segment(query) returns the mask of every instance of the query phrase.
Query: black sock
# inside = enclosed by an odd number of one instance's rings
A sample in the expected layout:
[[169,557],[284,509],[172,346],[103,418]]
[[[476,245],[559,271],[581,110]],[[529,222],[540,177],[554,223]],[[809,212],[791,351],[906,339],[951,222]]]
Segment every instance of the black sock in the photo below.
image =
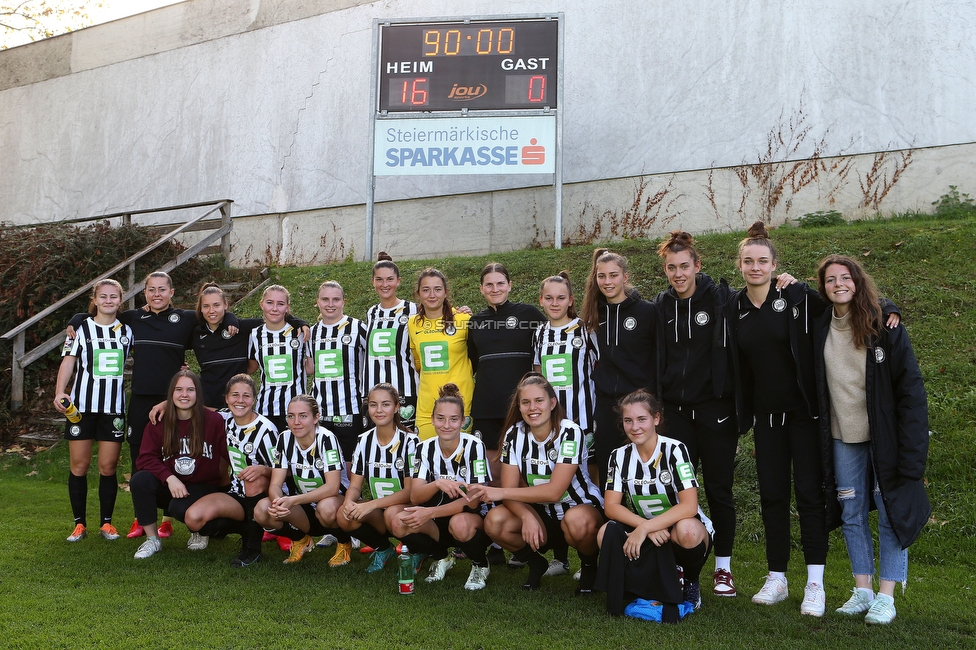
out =
[[434,561],[446,558],[448,554],[448,548],[428,535],[420,533],[413,533],[401,538],[402,543],[407,546],[411,553],[428,555],[430,559]]
[[485,532],[477,529],[472,538],[466,542],[459,542],[458,546],[471,561],[473,565],[483,567],[488,566],[488,562],[486,553],[491,541]]
[[295,542],[300,540],[307,536],[305,532],[301,531],[291,524],[286,522],[280,528],[268,531],[275,535],[289,539]]
[[576,592],[578,594],[587,594],[592,593],[597,574],[598,553],[588,554],[578,553],[581,563],[580,577]]
[[349,533],[376,550],[385,550],[391,547],[388,535],[380,533],[368,523],[362,523],[359,528]]
[[337,528],[328,529],[326,533],[333,535],[336,539],[338,544],[351,544],[351,534],[345,531],[340,528],[336,527]]
[[69,472],[68,483],[68,487],[69,499],[75,523],[87,526],[86,518],[87,498],[87,475],[77,476]]
[[554,559],[566,564],[568,563],[568,545],[564,539],[553,539],[550,545],[552,549]]
[[548,568],[548,563],[544,557],[537,552],[532,550],[527,544],[521,548],[513,552],[513,556],[518,560],[527,564],[529,568],[529,574],[522,588],[526,590],[536,590],[540,588],[542,578]]
[[98,491],[99,497],[101,521],[102,524],[111,523],[118,492],[118,481],[116,475],[100,475]]
[[207,522],[197,531],[199,535],[210,537],[224,537],[229,534],[234,533],[243,533],[244,529],[244,522],[224,517],[218,517]]
[[677,544],[672,544],[676,563],[683,567],[685,580],[687,582],[698,582],[700,577],[700,573],[706,561],[711,549],[707,539],[696,546],[690,549],[682,547]]

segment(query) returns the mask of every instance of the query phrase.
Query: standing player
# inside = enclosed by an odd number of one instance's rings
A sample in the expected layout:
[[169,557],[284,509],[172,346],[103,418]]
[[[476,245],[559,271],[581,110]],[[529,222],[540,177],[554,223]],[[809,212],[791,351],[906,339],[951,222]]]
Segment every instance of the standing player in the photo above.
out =
[[575,423],[563,417],[564,412],[551,385],[538,373],[529,373],[520,383],[510,406],[501,453],[502,466],[501,487],[469,486],[468,499],[499,503],[485,517],[485,530],[491,539],[513,553],[514,558],[529,565],[529,575],[522,589],[537,590],[549,565],[539,552],[546,552],[560,536],[578,552],[582,565],[577,593],[591,593],[596,576],[598,548],[596,534],[603,521],[601,493],[590,479],[587,469],[587,453],[582,431]]
[[373,386],[383,383],[392,384],[397,390],[402,402],[399,407],[403,425],[408,430],[413,430],[416,417],[419,376],[414,361],[407,332],[408,321],[417,311],[417,304],[399,299],[396,294],[401,282],[399,269],[386,252],[380,252],[373,268],[372,284],[380,299],[379,303],[369,308],[366,313],[367,341],[367,355],[364,371],[362,389],[364,393]]
[[[76,526],[66,541],[75,542],[85,537],[88,484],[87,477],[92,454],[93,440],[98,440],[100,535],[108,540],[118,539],[119,534],[111,523],[118,489],[116,472],[124,433],[125,401],[123,386],[124,365],[132,344],[132,330],[117,320],[123,294],[122,286],[115,280],[103,279],[93,286],[89,308],[90,317],[78,326],[75,337],[66,341],[56,382],[54,405],[59,412],[65,413],[64,400],[71,402],[83,418],[78,423],[66,422],[65,437],[68,441],[70,465],[68,481],[69,498]],[[73,373],[75,375],[70,394],[66,390]]]
[[249,375],[237,374],[227,384],[225,402],[231,414],[226,423],[227,448],[231,467],[231,483],[227,491],[209,494],[199,499],[186,512],[185,523],[192,532],[188,547],[193,551],[206,548],[209,537],[218,533],[239,532],[242,538],[241,551],[231,564],[236,567],[244,567],[259,562],[261,554],[262,527],[253,521],[254,506],[267,495],[278,438],[278,433],[271,422],[254,411],[256,385]]
[[[418,313],[409,320],[408,329],[410,344],[416,366],[420,374],[417,425],[420,439],[424,440],[435,436],[431,418],[433,409],[440,387],[448,383],[455,383],[459,388],[466,404],[470,402],[474,387],[472,368],[467,346],[470,315],[459,312],[451,307],[446,277],[440,270],[428,268],[420,273],[415,290],[415,297],[419,300]],[[470,423],[466,421],[464,430],[470,430]]]
[[[348,484],[341,450],[335,436],[318,424],[320,415],[317,402],[310,395],[299,395],[292,399],[287,408],[288,429],[282,432],[278,441],[275,461],[267,497],[258,503],[254,512],[255,521],[268,529],[275,529],[274,534],[292,539],[290,554],[283,563],[296,563],[315,546],[311,535],[322,535],[331,531],[339,540],[335,554],[329,562],[330,566],[342,566],[350,561],[350,538],[337,528],[336,515],[343,502],[343,494]],[[289,485],[289,495],[284,495],[282,488],[287,478]]]
[[606,516],[612,521],[602,527],[599,534],[601,548],[608,528],[619,524],[625,528],[626,540],[623,544],[624,555],[632,561],[639,560],[645,543],[649,541],[659,547],[670,541],[677,564],[683,567],[684,583],[684,600],[690,602],[697,610],[701,605],[699,576],[711,547],[712,524],[698,506],[697,481],[685,447],[681,442],[658,434],[657,429],[661,423],[661,410],[655,398],[641,389],[623,398],[619,405],[623,428],[630,443],[613,451],[608,468],[608,481],[604,495]]
[[328,281],[320,285],[317,302],[321,320],[312,327],[310,340],[311,352],[305,361],[305,370],[312,378],[312,394],[319,404],[321,416],[320,424],[333,432],[339,441],[348,468],[359,436],[363,431],[361,383],[366,350],[367,334],[363,321],[344,315],[344,292],[338,282]]
[[432,563],[426,582],[441,581],[455,562],[454,556],[449,554],[449,547],[457,545],[473,563],[464,588],[470,590],[484,589],[489,570],[486,551],[491,541],[484,532],[483,517],[487,507],[482,504],[469,504],[464,495],[468,485],[487,483],[491,478],[484,444],[474,436],[460,432],[464,419],[464,402],[456,385],[450,383],[441,388],[440,395],[434,406],[433,423],[438,436],[420,444],[410,492],[413,505],[405,509],[394,519],[392,532],[414,552],[429,556]]
[[282,285],[269,285],[263,292],[261,302],[264,324],[251,331],[248,352],[249,360],[247,374],[260,370],[261,386],[256,411],[268,418],[280,432],[289,427],[286,420],[287,406],[294,397],[304,393],[306,381],[304,361],[307,353],[307,347],[297,328],[285,322],[290,310],[290,294]]
[[[374,549],[367,573],[381,571],[394,553],[389,537],[395,517],[409,504],[412,471],[414,466],[417,440],[415,435],[402,429],[400,417],[400,399],[395,388],[389,384],[379,384],[370,390],[367,400],[368,413],[375,427],[360,436],[354,453],[349,485],[344,502],[337,516],[339,526],[348,533],[353,534]],[[368,489],[371,499],[364,500],[364,488]]]

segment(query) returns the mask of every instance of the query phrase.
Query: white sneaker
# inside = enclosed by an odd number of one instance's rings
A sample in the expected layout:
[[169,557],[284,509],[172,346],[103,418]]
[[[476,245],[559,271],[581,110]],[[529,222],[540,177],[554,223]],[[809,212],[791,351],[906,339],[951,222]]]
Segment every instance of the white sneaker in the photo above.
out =
[[549,562],[549,566],[544,575],[547,576],[556,576],[568,574],[570,569],[569,562],[564,562],[558,559],[554,559]]
[[161,541],[159,537],[148,537],[146,541],[141,544],[134,555],[134,559],[146,559],[150,557],[161,550]]
[[486,579],[490,572],[489,566],[480,567],[473,564],[470,572],[464,587],[467,590],[482,590],[486,585]]
[[581,574],[581,570],[579,570],[573,575],[573,579],[577,581],[579,581]]
[[825,612],[825,591],[822,585],[815,583],[808,583],[804,589],[804,597],[801,602],[800,611],[801,615],[808,615],[818,617],[822,617]]
[[360,549],[362,544],[360,540],[354,537],[351,537],[351,548],[354,550],[358,550]]
[[209,541],[209,537],[200,535],[199,533],[191,532],[190,537],[187,544],[187,548],[194,551],[203,550],[207,548]]
[[893,598],[879,593],[875,599],[871,604],[865,617],[865,622],[874,625],[884,625],[889,624],[896,618],[896,611]]
[[429,574],[426,579],[426,582],[430,583],[443,580],[448,570],[453,566],[455,561],[453,555],[449,554],[446,558],[433,562],[430,569]]
[[320,548],[324,548],[329,547],[337,543],[337,539],[334,535],[330,534],[325,534],[315,545]]
[[783,601],[788,597],[788,585],[786,579],[767,575],[764,586],[752,598],[752,602],[759,604],[770,605]]
[[835,613],[851,616],[862,614],[868,611],[872,603],[873,598],[859,588],[854,588],[852,596],[839,608],[835,609]]

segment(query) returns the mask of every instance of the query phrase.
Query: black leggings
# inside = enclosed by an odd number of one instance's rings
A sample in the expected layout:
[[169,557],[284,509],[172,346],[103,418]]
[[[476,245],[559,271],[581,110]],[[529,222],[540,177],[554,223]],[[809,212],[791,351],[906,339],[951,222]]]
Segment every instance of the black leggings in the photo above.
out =
[[208,494],[223,491],[220,487],[204,483],[184,484],[189,494],[187,497],[177,499],[173,498],[167,485],[150,472],[145,470],[134,473],[130,480],[130,492],[136,518],[141,526],[157,523],[157,509],[162,509],[165,515],[170,516],[182,522],[185,520],[185,513],[196,501]]

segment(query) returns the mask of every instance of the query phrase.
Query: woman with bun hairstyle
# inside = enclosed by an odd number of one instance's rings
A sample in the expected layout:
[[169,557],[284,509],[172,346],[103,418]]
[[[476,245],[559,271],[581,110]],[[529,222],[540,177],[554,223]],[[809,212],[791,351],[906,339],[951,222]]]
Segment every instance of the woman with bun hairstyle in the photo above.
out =
[[[828,490],[837,489],[843,531],[855,581],[852,597],[836,612],[851,616],[864,614],[868,624],[889,624],[895,619],[894,585],[907,582],[908,549],[924,527],[932,511],[923,481],[929,441],[926,391],[914,352],[903,324],[888,330],[882,323],[882,309],[875,283],[853,258],[833,254],[822,261],[818,270],[819,295],[833,306],[818,320],[815,338],[816,377],[820,408],[820,432],[833,456],[826,479]],[[879,592],[873,593],[874,547],[868,517],[871,507],[877,507],[880,557]]]
[[599,351],[599,359],[593,374],[596,391],[594,454],[602,484],[606,479],[605,473],[610,452],[618,446],[621,434],[617,424],[615,407],[620,398],[638,389],[644,389],[653,394],[656,392],[654,372],[656,309],[650,302],[645,301],[629,282],[628,263],[625,257],[600,247],[594,251],[586,287],[581,319],[588,331],[596,334]]
[[366,311],[367,347],[363,378],[363,391],[382,383],[389,383],[396,388],[402,402],[399,407],[403,425],[408,430],[413,430],[416,416],[419,375],[415,365],[407,331],[408,320],[417,312],[417,304],[396,297],[401,283],[400,271],[390,255],[382,251],[373,267],[372,284],[380,300],[378,304],[372,306]]
[[[348,564],[350,560],[351,541],[348,535],[338,528],[337,514],[343,503],[343,498],[348,482],[345,466],[338,440],[330,431],[319,425],[320,415],[317,401],[311,395],[301,394],[291,399],[287,408],[288,429],[282,431],[278,441],[267,496],[254,507],[254,520],[275,535],[292,539],[289,557],[283,561],[287,564],[297,563],[316,546],[312,537],[331,533],[338,538],[337,548],[329,563],[333,567]],[[287,480],[288,494],[282,489]]]
[[[474,388],[472,365],[468,353],[469,320],[471,316],[454,309],[451,305],[446,276],[438,269],[426,268],[418,277],[414,293],[418,303],[417,314],[409,318],[408,329],[409,341],[415,365],[419,373],[419,388],[417,404],[417,429],[421,441],[436,436],[432,422],[433,405],[438,396],[440,387],[448,383],[453,383],[458,386],[467,408],[466,418],[470,415],[470,402]],[[470,431],[470,419],[467,419],[463,428]]]
[[278,439],[278,432],[270,421],[254,412],[257,390],[254,380],[247,374],[237,374],[227,383],[225,401],[230,416],[226,420],[226,441],[231,470],[231,482],[226,492],[221,491],[203,496],[187,510],[185,520],[191,535],[187,546],[193,551],[207,548],[210,536],[239,532],[242,538],[240,554],[230,563],[235,567],[245,567],[260,561],[263,528],[254,521],[253,515],[256,504],[267,495]]
[[394,518],[392,533],[406,544],[412,552],[428,556],[432,562],[426,582],[441,581],[456,561],[449,547],[458,546],[473,563],[464,589],[479,590],[485,587],[489,567],[486,551],[491,541],[484,532],[484,517],[487,505],[467,502],[465,492],[471,485],[489,483],[491,476],[484,443],[474,436],[460,432],[464,419],[464,403],[457,385],[449,383],[440,389],[439,398],[434,404],[433,423],[437,436],[418,445],[416,464],[410,488],[411,505]]
[[[349,485],[337,517],[339,526],[347,533],[353,534],[373,549],[367,573],[374,573],[382,570],[394,553],[394,548],[389,539],[396,518],[410,503],[411,481],[415,463],[417,436],[403,429],[400,417],[400,398],[395,387],[387,383],[373,386],[367,397],[367,408],[370,419],[375,426],[360,436],[353,457]],[[422,555],[415,554],[414,561],[422,560]],[[367,490],[372,499],[364,499]]]
[[306,371],[312,380],[312,394],[320,405],[321,425],[332,431],[339,441],[348,468],[359,436],[363,431],[362,400],[362,382],[367,340],[367,331],[364,322],[344,314],[344,290],[338,282],[326,281],[321,284],[318,291],[317,306],[320,313],[320,321],[312,327],[310,342],[311,351],[305,362]]
[[[264,323],[263,318],[241,318],[237,327],[228,326],[228,302],[223,290],[214,281],[203,285],[199,292],[196,305],[197,324],[192,335],[192,347],[200,367],[200,375],[204,390],[204,402],[207,407],[218,409],[225,408],[225,392],[232,377],[246,372],[248,365],[248,346],[250,332]],[[307,339],[307,324],[289,313],[285,319],[289,326],[305,331]]]
[[288,324],[287,318],[290,313],[290,292],[282,285],[270,285],[263,290],[260,306],[263,314],[263,324],[252,330],[249,338],[247,375],[260,370],[261,389],[258,398],[256,410],[270,420],[280,432],[290,427],[286,417],[288,405],[295,396],[305,393],[306,377],[304,361],[308,353],[307,340],[295,326]]
[[[635,594],[640,597],[673,603],[688,602],[697,610],[701,605],[699,574],[711,549],[713,531],[710,520],[703,514],[698,504],[696,476],[685,445],[678,440],[661,435],[661,409],[656,399],[643,389],[622,398],[618,407],[628,444],[614,450],[609,461],[608,480],[604,494],[606,515],[611,520],[601,528],[598,538],[601,546],[601,568],[600,589],[608,592],[608,612],[621,613],[612,609],[612,600],[616,598],[618,607],[622,608],[622,576],[611,576],[611,567],[623,565],[618,560],[621,554],[636,565],[625,566],[627,571],[648,572],[641,581],[651,593]],[[644,562],[656,549],[668,544],[671,552],[663,556],[671,562]],[[675,564],[683,568],[683,588],[680,584]]]
[[582,431],[576,423],[564,418],[564,411],[553,388],[542,375],[531,371],[521,380],[510,405],[501,453],[502,469],[500,487],[489,487],[481,484],[468,486],[468,500],[500,504],[490,509],[485,519],[485,530],[491,539],[512,553],[517,560],[528,565],[530,571],[522,589],[537,590],[549,566],[542,553],[551,548],[559,538],[577,550],[582,565],[577,594],[591,594],[596,577],[598,548],[596,534],[603,521],[603,497],[588,475],[588,456]]
[[161,550],[160,537],[157,533],[157,508],[161,508],[171,517],[184,522],[187,510],[198,500],[207,495],[227,489],[229,463],[224,421],[220,415],[205,408],[202,399],[202,386],[198,376],[189,370],[180,370],[171,378],[165,413],[161,422],[147,425],[138,463],[139,470],[130,478],[130,492],[137,521],[148,537],[135,554],[135,559],[147,559]]
[[[75,526],[67,541],[76,542],[86,537],[87,518],[88,473],[92,455],[93,441],[98,439],[98,454],[100,521],[99,533],[107,540],[116,540],[120,535],[111,523],[118,490],[117,467],[121,451],[125,420],[124,365],[132,345],[132,330],[117,319],[124,292],[119,282],[104,278],[93,285],[89,306],[90,317],[78,326],[74,337],[66,340],[56,381],[54,406],[61,414],[66,412],[66,404],[73,405],[82,418],[77,422],[66,421],[64,438],[68,441],[70,469],[68,480],[68,490]],[[73,374],[74,379],[69,390],[68,386]]]
[[820,413],[816,392],[813,344],[813,323],[828,307],[818,293],[801,282],[779,289],[771,280],[777,265],[776,254],[763,221],[756,221],[740,244],[737,263],[747,287],[732,294],[726,309],[736,386],[737,414],[740,434],[753,427],[762,517],[765,531],[768,572],[764,586],[751,599],[758,604],[772,605],[788,598],[786,574],[790,551],[790,486],[795,494],[805,562],[807,566],[807,581],[800,609],[802,615],[822,616],[825,610],[824,567],[828,548],[827,525],[829,508],[836,508],[836,500],[827,501],[824,489],[824,457],[817,419]]
[[[736,591],[730,566],[736,527],[736,515],[733,494],[734,463],[739,434],[735,414],[734,386],[724,311],[732,291],[723,279],[719,284],[701,271],[701,261],[692,235],[676,229],[657,248],[670,286],[652,301],[656,308],[656,382],[663,405],[663,414],[669,438],[682,442],[693,470],[701,465],[704,477],[703,485],[715,531],[715,571],[713,577],[713,592],[716,596],[735,597]],[[784,273],[782,283],[793,278]]]
[[[521,378],[532,369],[533,355],[532,339],[535,331],[545,319],[539,309],[531,305],[509,301],[512,284],[508,270],[501,263],[491,262],[481,269],[479,289],[489,306],[472,316],[468,324],[468,352],[475,374],[482,377],[484,381],[476,381],[470,409],[475,435],[484,442],[490,458],[497,458],[498,443],[503,432],[504,416],[512,396]],[[497,473],[501,467],[492,462],[493,475]]]

